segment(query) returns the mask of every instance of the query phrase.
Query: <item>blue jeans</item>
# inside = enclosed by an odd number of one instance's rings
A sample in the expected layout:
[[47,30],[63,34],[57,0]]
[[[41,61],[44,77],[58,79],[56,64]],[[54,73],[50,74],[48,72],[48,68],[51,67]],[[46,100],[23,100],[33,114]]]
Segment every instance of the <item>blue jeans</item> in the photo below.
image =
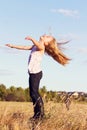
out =
[[34,107],[34,114],[33,118],[43,117],[44,113],[44,106],[42,98],[39,93],[39,87],[40,81],[42,77],[42,71],[38,72],[40,73],[33,74],[29,74],[29,82],[30,92],[30,96],[32,100]]
[[35,74],[31,73],[29,75],[29,82],[30,92],[30,96],[33,102],[34,105],[39,97],[40,98],[41,98],[42,101],[41,95],[40,97],[39,91],[39,87],[40,81],[42,77],[42,71],[40,71],[40,72]]

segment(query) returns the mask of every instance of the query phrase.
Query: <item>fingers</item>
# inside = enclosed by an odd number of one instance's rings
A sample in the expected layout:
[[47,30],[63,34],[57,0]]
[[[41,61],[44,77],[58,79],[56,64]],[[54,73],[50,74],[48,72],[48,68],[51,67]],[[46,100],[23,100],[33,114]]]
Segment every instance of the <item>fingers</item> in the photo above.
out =
[[6,44],[4,45],[12,48],[13,46],[10,44]]
[[10,44],[5,44],[6,46],[10,46]]
[[31,40],[33,39],[29,36],[25,37],[25,40]]
[[9,46],[9,44],[5,44],[5,46]]
[[24,40],[30,40],[30,37],[28,36],[24,38],[26,39]]

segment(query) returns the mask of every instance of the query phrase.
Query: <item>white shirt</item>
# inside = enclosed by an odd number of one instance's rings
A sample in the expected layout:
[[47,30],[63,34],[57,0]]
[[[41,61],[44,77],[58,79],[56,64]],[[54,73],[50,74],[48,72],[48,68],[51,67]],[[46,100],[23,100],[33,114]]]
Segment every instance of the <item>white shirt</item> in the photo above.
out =
[[41,71],[41,63],[43,54],[39,51],[38,52],[38,48],[35,46],[34,46],[31,51],[31,53],[29,57],[28,63],[28,67],[29,73],[37,73]]

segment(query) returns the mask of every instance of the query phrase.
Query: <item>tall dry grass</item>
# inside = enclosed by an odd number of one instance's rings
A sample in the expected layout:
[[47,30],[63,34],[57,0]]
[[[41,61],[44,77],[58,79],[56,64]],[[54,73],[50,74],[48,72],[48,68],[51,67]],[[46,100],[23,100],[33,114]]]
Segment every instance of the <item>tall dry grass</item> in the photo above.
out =
[[61,103],[55,103],[51,102],[45,103],[45,118],[36,122],[32,122],[28,119],[33,115],[33,107],[32,103],[28,103],[12,102],[0,102],[0,130],[87,130],[87,104],[81,103],[71,103],[70,109],[68,111],[66,108],[65,104]]

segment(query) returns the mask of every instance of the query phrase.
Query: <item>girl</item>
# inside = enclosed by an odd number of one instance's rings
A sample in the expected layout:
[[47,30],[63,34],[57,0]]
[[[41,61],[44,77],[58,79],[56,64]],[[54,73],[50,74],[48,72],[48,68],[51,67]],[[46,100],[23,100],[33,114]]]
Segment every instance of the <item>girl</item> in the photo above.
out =
[[25,40],[29,40],[32,41],[33,45],[29,46],[22,46],[10,44],[6,44],[6,46],[13,48],[24,50],[31,50],[30,57],[29,55],[28,65],[29,79],[30,95],[31,96],[34,108],[34,116],[32,118],[34,119],[43,118],[44,114],[44,105],[42,99],[42,98],[39,93],[39,87],[40,81],[42,77],[42,73],[41,66],[40,68],[42,58],[44,53],[46,52],[49,55],[56,61],[62,65],[66,65],[69,61],[70,59],[62,53],[61,49],[60,48],[60,43],[57,43],[56,39],[52,36],[48,35],[44,35],[40,37],[39,41],[38,41],[33,38],[29,36],[26,37]]

